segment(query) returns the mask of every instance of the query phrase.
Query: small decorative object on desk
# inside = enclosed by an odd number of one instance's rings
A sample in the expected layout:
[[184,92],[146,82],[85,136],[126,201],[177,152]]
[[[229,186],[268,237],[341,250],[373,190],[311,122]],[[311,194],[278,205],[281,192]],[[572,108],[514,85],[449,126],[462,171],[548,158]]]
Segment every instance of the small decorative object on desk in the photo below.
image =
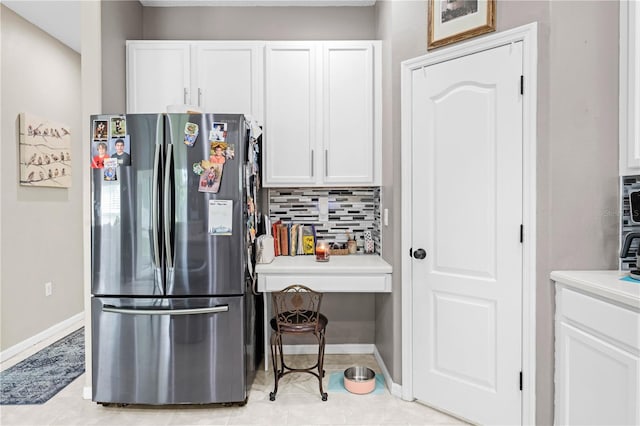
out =
[[364,232],[365,253],[370,254],[374,252],[374,242],[372,236],[372,232],[368,230]]
[[315,249],[316,261],[319,261],[324,262],[329,261],[330,253],[330,248],[328,243],[324,241],[318,241]]
[[349,254],[355,254],[357,251],[357,243],[355,239],[355,238],[353,239],[349,239],[347,244]]

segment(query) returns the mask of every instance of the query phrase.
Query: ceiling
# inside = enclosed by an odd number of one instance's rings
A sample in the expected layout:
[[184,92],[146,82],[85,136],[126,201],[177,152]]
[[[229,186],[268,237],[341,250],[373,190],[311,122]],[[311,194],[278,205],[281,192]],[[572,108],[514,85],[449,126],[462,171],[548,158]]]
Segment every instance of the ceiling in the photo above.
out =
[[80,1],[60,0],[2,0],[2,4],[8,7],[25,19],[38,27],[74,50],[80,53]]
[[[3,4],[27,20],[74,50],[80,52],[81,47],[80,40],[80,6],[81,0],[2,0]],[[235,6],[239,7],[254,6],[373,6],[377,0],[139,0],[144,7],[176,7],[199,6],[205,7],[218,6]]]

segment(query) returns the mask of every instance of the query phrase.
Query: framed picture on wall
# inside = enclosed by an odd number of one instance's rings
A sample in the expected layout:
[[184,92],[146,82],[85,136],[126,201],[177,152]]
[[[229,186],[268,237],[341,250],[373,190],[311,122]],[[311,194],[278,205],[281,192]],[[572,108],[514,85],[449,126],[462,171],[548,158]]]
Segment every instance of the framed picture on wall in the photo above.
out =
[[431,49],[457,42],[489,32],[495,31],[496,0],[429,0],[428,15],[428,39],[427,48]]

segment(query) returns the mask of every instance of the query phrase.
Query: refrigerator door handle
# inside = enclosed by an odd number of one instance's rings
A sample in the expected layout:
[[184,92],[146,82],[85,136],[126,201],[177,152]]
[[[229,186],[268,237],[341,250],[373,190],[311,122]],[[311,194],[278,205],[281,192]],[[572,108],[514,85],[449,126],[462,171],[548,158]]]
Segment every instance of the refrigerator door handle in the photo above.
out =
[[158,196],[158,186],[160,154],[161,145],[157,144],[155,146],[152,185],[153,185],[152,198],[152,223],[153,243],[154,261],[156,269],[161,267],[159,249],[158,226],[159,213]]
[[191,315],[215,313],[229,312],[229,305],[221,305],[213,307],[203,308],[177,309],[144,309],[120,308],[109,305],[102,306],[102,312],[135,315]]
[[167,268],[171,269],[174,267],[173,263],[171,241],[171,228],[173,224],[169,222],[172,220],[172,212],[170,212],[171,203],[170,196],[170,191],[172,183],[171,178],[171,166],[173,151],[173,145],[168,143],[167,150],[167,155],[165,164],[164,185],[164,204],[163,208],[164,220],[164,229],[165,247]]

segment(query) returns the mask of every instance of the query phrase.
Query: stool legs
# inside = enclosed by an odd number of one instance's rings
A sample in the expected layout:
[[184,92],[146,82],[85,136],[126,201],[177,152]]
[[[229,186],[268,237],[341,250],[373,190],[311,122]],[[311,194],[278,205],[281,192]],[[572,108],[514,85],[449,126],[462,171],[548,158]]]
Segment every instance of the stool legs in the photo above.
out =
[[282,336],[277,333],[273,333],[271,337],[271,351],[272,365],[274,377],[274,388],[273,392],[270,392],[270,401],[274,401],[278,388],[278,383],[279,379],[283,374],[284,368],[284,364],[282,354]]
[[323,368],[324,359],[325,343],[325,338],[324,333],[322,330],[317,337],[319,341],[318,358],[317,364],[318,366],[318,370],[319,388],[322,400],[323,401],[327,401],[328,396],[326,392],[323,391],[323,377],[325,376],[325,372]]
[[[325,372],[323,368],[325,348],[325,339],[324,332],[322,331],[315,336],[318,340],[318,357],[316,362],[313,366],[306,368],[291,368],[285,364],[283,352],[283,341],[282,334],[278,333],[273,333],[271,337],[271,354],[274,379],[274,389],[269,395],[271,401],[275,401],[276,396],[278,389],[278,383],[281,378],[289,373],[300,372],[305,372],[314,375],[319,381],[319,389],[322,401],[327,401],[329,395],[323,389],[323,379]],[[318,372],[312,371],[317,368]]]

